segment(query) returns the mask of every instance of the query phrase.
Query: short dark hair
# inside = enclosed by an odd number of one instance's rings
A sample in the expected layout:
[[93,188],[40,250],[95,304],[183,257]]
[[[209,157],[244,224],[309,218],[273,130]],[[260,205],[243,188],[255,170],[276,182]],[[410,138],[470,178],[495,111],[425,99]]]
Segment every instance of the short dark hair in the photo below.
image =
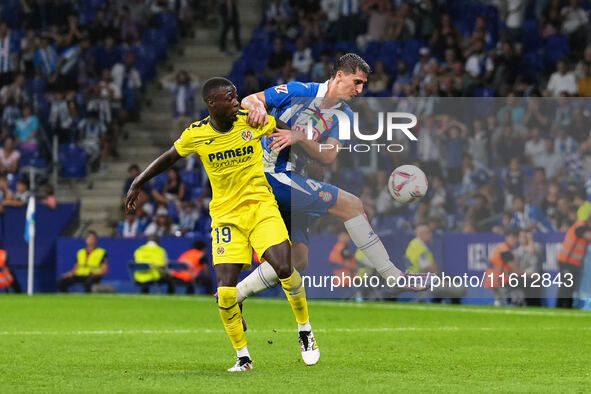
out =
[[90,230],[87,232],[87,236],[92,235],[96,238],[98,239],[98,235],[97,235],[96,231],[92,230]]
[[505,231],[505,236],[513,236],[517,237],[519,233],[519,231],[517,229],[513,228],[507,228]]
[[128,169],[128,172],[131,172],[129,171],[136,169],[134,170],[140,171],[140,169],[139,165],[134,163],[135,164],[131,164]]
[[230,87],[235,85],[231,81],[225,78],[221,77],[214,77],[209,79],[204,83],[202,91],[202,98],[205,103],[211,96],[213,94],[219,89],[225,87]]
[[355,73],[358,70],[368,75],[371,73],[371,69],[369,65],[359,55],[352,53],[346,53],[337,59],[332,69],[331,74],[331,79],[335,76],[337,72],[341,70],[346,73],[349,74]]

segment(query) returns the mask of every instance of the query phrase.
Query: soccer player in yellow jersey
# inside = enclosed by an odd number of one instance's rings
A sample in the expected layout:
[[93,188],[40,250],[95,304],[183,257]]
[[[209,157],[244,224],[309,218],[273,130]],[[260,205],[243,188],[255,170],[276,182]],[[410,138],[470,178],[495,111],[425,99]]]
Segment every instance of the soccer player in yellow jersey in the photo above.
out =
[[247,124],[247,112],[241,112],[235,86],[226,78],[212,78],[205,82],[203,89],[203,98],[208,108],[210,116],[189,126],[171,148],[151,163],[133,182],[127,194],[126,209],[133,210],[142,185],[161,172],[165,171],[181,158],[195,152],[200,156],[211,183],[213,194],[210,206],[212,221],[212,245],[213,263],[218,283],[218,308],[223,325],[237,353],[237,363],[227,371],[243,371],[253,369],[242,321],[242,317],[236,296],[236,289],[239,273],[251,264],[253,249],[274,267],[298,323],[300,346],[305,364],[312,365],[319,361],[320,353],[310,325],[305,291],[300,274],[292,269],[290,243],[287,230],[279,212],[275,198],[264,174],[261,139],[265,135],[275,133],[276,121],[271,117],[266,125],[254,128]]

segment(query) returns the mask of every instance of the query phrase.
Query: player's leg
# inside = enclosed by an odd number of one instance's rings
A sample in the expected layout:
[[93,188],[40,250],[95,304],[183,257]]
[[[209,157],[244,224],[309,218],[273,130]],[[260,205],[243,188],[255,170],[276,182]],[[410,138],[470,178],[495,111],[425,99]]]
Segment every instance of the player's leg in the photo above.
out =
[[255,222],[249,238],[252,246],[271,266],[277,275],[295,316],[298,326],[300,346],[304,362],[308,365],[316,364],[321,356],[311,328],[304,284],[298,271],[292,268],[291,259],[291,249],[286,227],[276,207],[275,202],[270,203],[264,202],[258,206]]
[[237,362],[229,371],[234,372],[252,369],[252,362],[248,351],[246,337],[242,323],[242,315],[236,297],[236,287],[239,274],[243,268],[252,261],[252,250],[245,232],[235,225],[221,225],[213,224],[212,229],[212,247],[213,263],[216,274],[218,287],[217,292],[219,313],[226,332],[237,354]]
[[343,220],[346,229],[355,245],[360,249],[372,267],[376,269],[381,276],[386,279],[390,277],[397,278],[401,275],[401,270],[396,267],[390,260],[389,256],[383,244],[378,236],[372,228],[365,214],[362,201],[351,193],[338,189],[336,203],[328,209],[328,213]]
[[237,354],[237,361],[234,367],[227,370],[231,372],[238,372],[252,369],[252,361],[248,352],[246,336],[242,325],[241,312],[236,299],[236,286],[239,275],[242,269],[242,264],[234,264],[222,263],[214,266],[218,283],[218,308],[221,320],[225,330]]

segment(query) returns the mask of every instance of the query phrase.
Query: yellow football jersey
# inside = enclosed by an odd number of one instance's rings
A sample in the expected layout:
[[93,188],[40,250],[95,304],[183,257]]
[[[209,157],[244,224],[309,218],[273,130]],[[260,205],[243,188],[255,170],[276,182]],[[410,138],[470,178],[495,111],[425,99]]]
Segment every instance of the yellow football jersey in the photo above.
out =
[[276,122],[274,117],[270,116],[267,125],[257,128],[253,128],[246,123],[247,112],[240,111],[232,128],[227,132],[219,132],[212,127],[209,117],[190,125],[174,144],[176,149],[180,156],[185,157],[192,153],[199,155],[210,180],[213,194],[210,206],[210,214],[214,222],[219,218],[236,214],[236,210],[253,202],[268,201],[275,201],[272,190],[265,177],[263,161],[263,150],[260,139],[265,135],[273,133],[275,128]]

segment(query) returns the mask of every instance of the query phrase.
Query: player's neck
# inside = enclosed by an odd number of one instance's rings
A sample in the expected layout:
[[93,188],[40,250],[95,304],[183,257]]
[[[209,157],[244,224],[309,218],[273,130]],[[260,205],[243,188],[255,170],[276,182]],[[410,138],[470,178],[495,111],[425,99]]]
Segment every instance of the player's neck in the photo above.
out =
[[330,108],[338,104],[338,103],[342,100],[337,97],[337,87],[334,79],[330,79],[328,82],[328,85],[326,93],[323,100],[322,101],[321,108]]
[[230,131],[232,128],[234,123],[232,119],[216,119],[210,116],[211,124],[211,125],[217,132],[224,133]]

